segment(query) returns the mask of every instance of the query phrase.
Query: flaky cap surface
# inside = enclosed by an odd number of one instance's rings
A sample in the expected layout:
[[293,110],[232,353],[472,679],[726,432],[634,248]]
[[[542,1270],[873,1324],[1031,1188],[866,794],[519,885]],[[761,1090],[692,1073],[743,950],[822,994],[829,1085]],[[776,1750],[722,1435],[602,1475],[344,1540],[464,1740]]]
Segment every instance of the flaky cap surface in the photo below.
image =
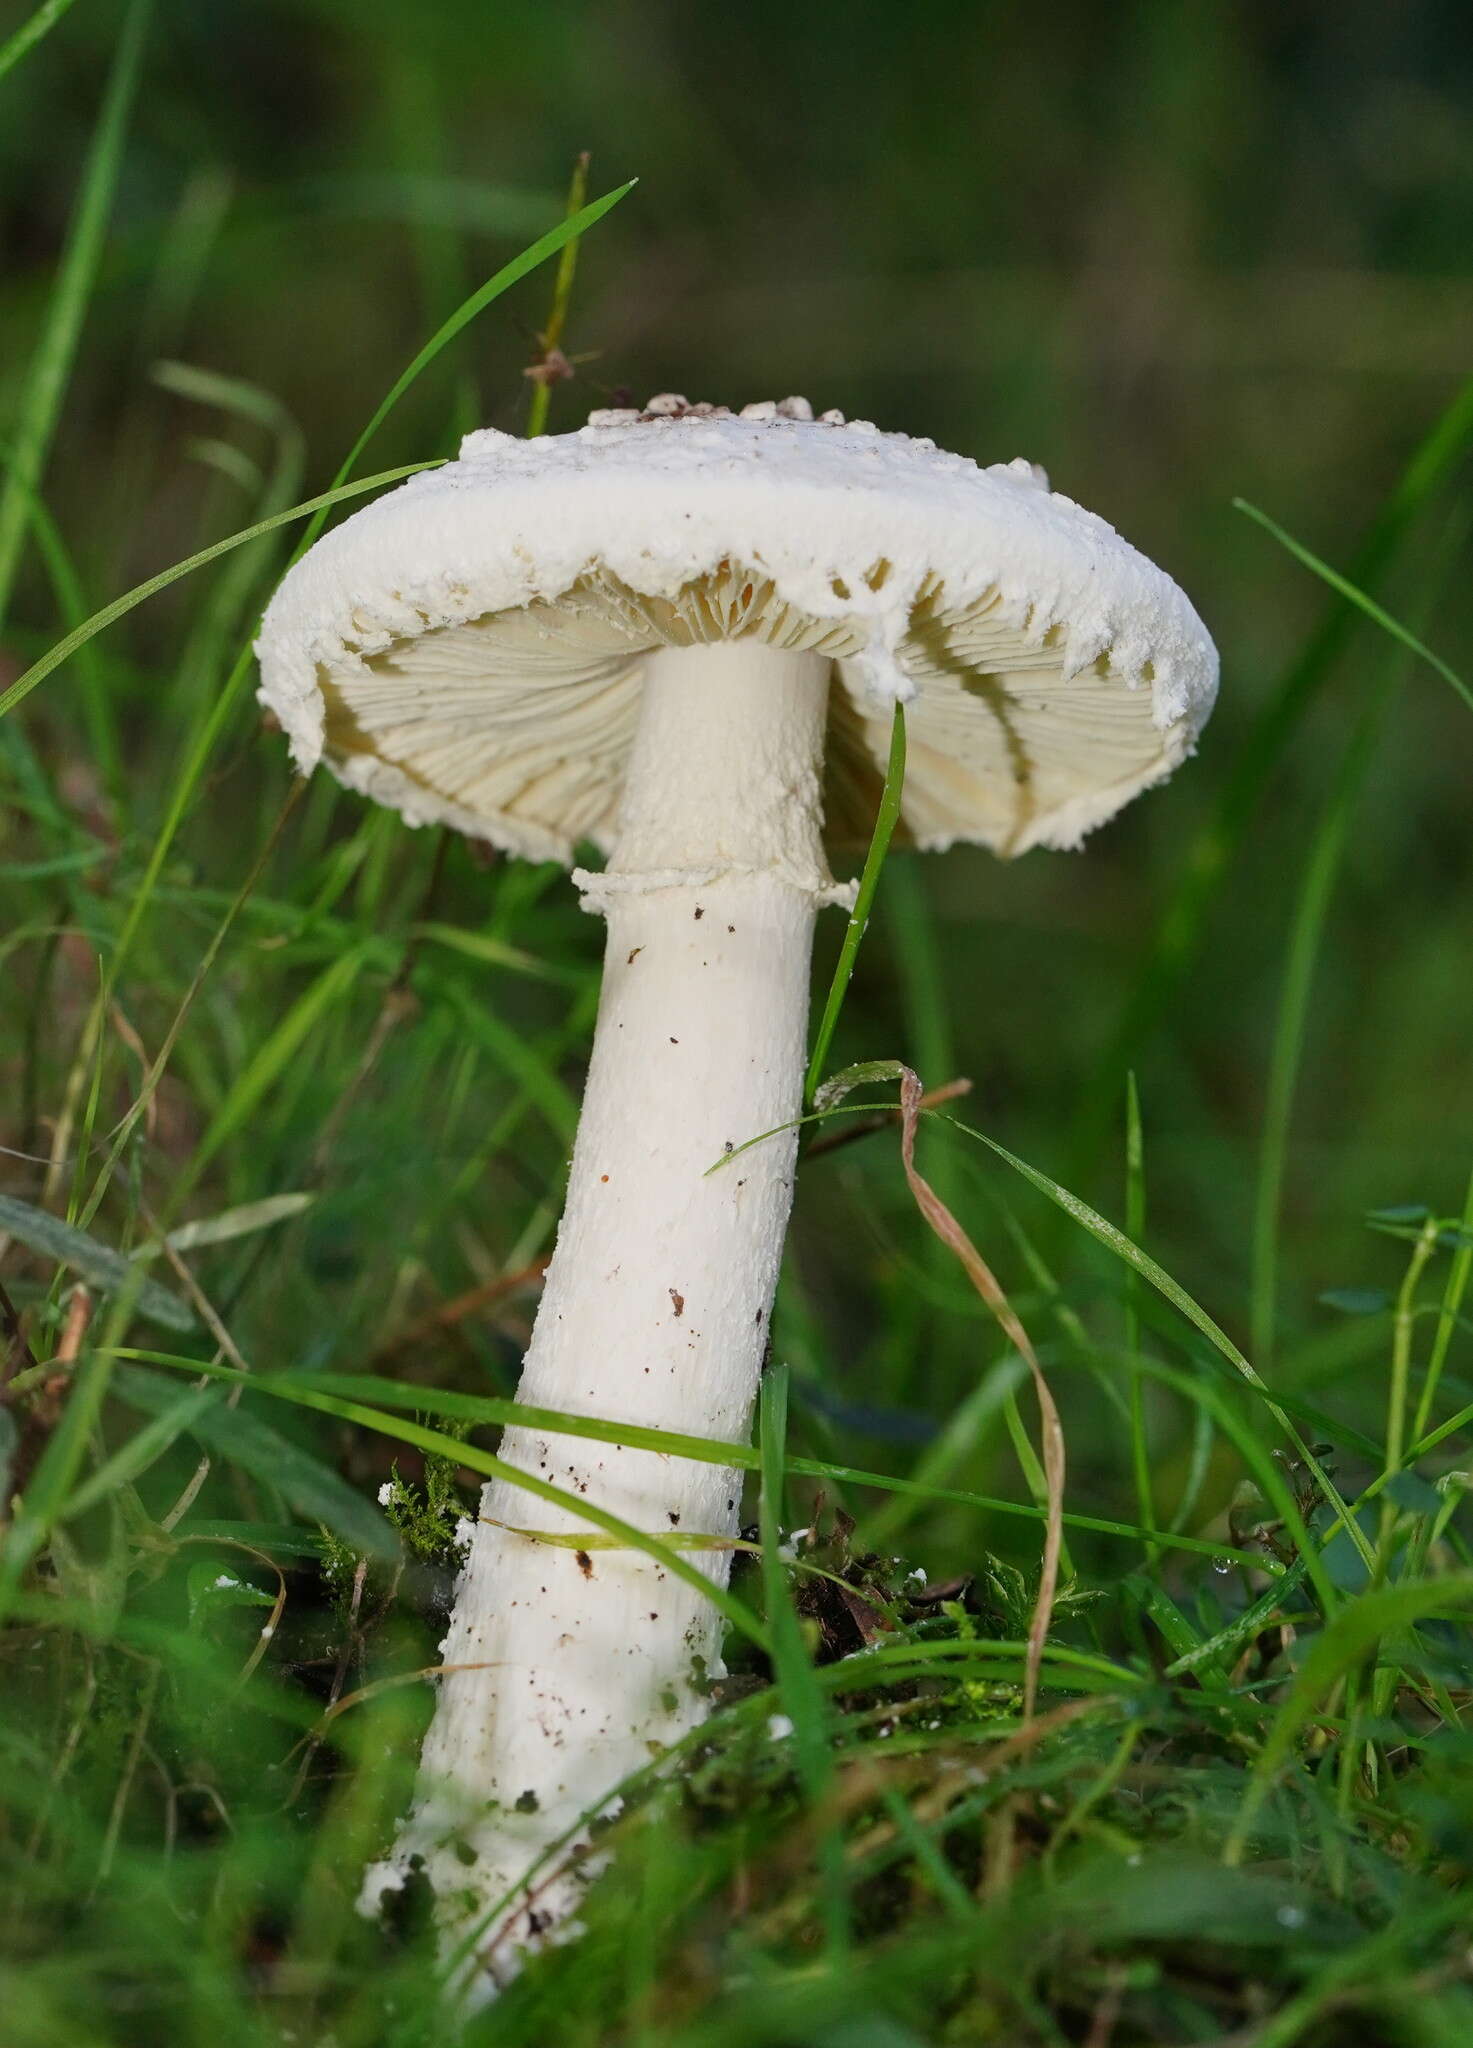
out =
[[862,841],[870,827],[896,699],[909,706],[903,835],[927,848],[971,840],[1008,855],[1038,844],[1070,846],[1188,755],[1215,699],[1218,660],[1208,634],[1182,591],[1102,520],[1055,492],[1026,461],[992,467],[789,400],[732,413],[667,396],[644,409],[599,414],[581,431],[527,441],[490,431],[469,435],[457,460],[393,490],[325,536],[282,581],[260,631],[261,697],[279,716],[303,771],[323,760],[340,779],[418,822],[444,822],[519,855],[568,861],[579,839],[611,848],[646,656],[659,647],[746,636],[833,661],[826,805],[831,842]]

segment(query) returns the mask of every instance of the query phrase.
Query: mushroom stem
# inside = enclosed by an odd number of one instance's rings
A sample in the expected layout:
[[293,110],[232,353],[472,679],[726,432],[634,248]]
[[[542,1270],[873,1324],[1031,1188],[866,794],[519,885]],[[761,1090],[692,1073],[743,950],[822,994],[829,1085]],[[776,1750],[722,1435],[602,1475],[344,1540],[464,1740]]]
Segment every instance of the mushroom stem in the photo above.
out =
[[[518,1393],[529,1404],[696,1434],[743,1438],[760,1375],[792,1194],[796,1133],[774,1137],[715,1175],[707,1170],[734,1148],[800,1113],[814,912],[838,896],[822,854],[820,766],[830,668],[827,658],[742,640],[652,653],[613,858],[603,874],[578,876],[587,907],[607,916],[606,974],[565,1210]],[[610,1789],[704,1717],[711,1678],[720,1675],[720,1616],[703,1594],[633,1549],[551,1545],[521,1531],[590,1536],[589,1524],[506,1482],[489,1484],[443,1652],[447,1668],[424,1752],[417,1804],[369,1894],[397,1883],[420,1856],[453,1941],[483,1921],[474,1969],[486,1991],[574,1907],[592,1863],[535,1881],[509,1911],[487,1915],[580,1815],[608,1809]],[[501,1447],[505,1459],[657,1536],[732,1538],[738,1529],[740,1473],[648,1452],[512,1428]],[[696,1546],[686,1554],[707,1579],[725,1582],[730,1553]]]

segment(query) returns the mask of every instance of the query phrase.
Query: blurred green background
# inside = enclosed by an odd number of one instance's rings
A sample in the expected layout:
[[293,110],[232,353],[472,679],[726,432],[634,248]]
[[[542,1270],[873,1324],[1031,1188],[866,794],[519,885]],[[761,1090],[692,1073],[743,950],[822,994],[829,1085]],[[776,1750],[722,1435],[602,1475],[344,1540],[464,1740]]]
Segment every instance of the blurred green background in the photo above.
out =
[[[1335,1286],[1395,1284],[1398,1248],[1364,1236],[1360,1212],[1378,1202],[1458,1206],[1470,1159],[1469,713],[1362,622],[1276,745],[1257,723],[1333,600],[1231,501],[1241,494],[1345,568],[1467,369],[1473,324],[1473,19],[1452,0],[1264,4],[696,6],[167,0],[156,10],[102,267],[44,488],[92,606],[248,520],[268,440],[151,375],[165,357],[244,380],[277,398],[306,436],[305,490],[321,488],[405,360],[470,288],[557,218],[574,154],[591,151],[593,192],[637,174],[640,186],[584,243],[568,339],[579,379],[553,392],[554,429],[624,390],[741,401],[793,391],[992,461],[1024,454],[1171,571],[1220,642],[1224,692],[1198,758],[1075,855],[1034,854],[1012,869],[968,850],[893,867],[841,1032],[841,1057],[906,1055],[933,1081],[973,1077],[972,1121],[1119,1216],[1125,1068],[1142,1092],[1153,1252],[1240,1338],[1248,1331],[1253,1195],[1291,908],[1346,746],[1370,696],[1399,678],[1357,794],[1313,993],[1278,1234],[1281,1370],[1372,1414],[1383,1368],[1356,1382],[1357,1332],[1317,1299]],[[354,1363],[394,1321],[545,1245],[563,1155],[555,1120],[534,1120],[488,1157],[477,1150],[516,1091],[509,1070],[458,1065],[463,1029],[427,999],[360,1065],[391,976],[380,962],[302,1047],[260,1114],[216,1153],[196,1209],[312,1184],[319,1200],[282,1253],[234,1273],[242,1340],[258,1359]],[[984,1363],[965,1294],[924,1247],[887,1138],[813,1162],[801,1190],[783,1339],[823,1432],[875,1462],[952,1411]],[[121,15],[84,0],[6,82],[0,137],[0,419],[12,412],[47,299]],[[184,824],[124,994],[143,1044],[157,1046],[220,905],[242,880],[287,785],[283,749],[242,705]],[[203,588],[181,583],[100,644],[125,749],[116,861],[90,883],[92,935],[104,953],[171,786],[178,747],[222,684],[218,650],[197,640]],[[183,1039],[158,1126],[130,1169],[154,1201],[313,963],[246,921]],[[546,268],[493,307],[419,383],[372,446],[366,468],[450,452],[466,424],[519,428],[551,279]],[[7,967],[5,1068],[32,1103],[7,1143],[33,1152],[57,1110],[88,973],[20,951]],[[933,1137],[933,1170],[1015,1288],[1037,1283],[1005,1231],[1005,1196],[1086,1314],[1117,1279],[981,1152]],[[454,846],[437,881],[433,913],[591,974],[600,933],[560,884],[530,898]],[[1143,1029],[1120,1031],[1171,896],[1244,762],[1265,774],[1183,972]],[[1424,503],[1380,594],[1455,661],[1469,618],[1454,488]],[[78,819],[103,815],[72,667],[26,704],[24,730]],[[355,913],[393,938],[421,911],[433,848],[375,820]],[[269,893],[366,829],[358,800],[316,790],[288,832]],[[56,602],[36,555],[24,562],[3,650],[12,671],[56,637]],[[484,1002],[524,1040],[561,1028],[567,992],[486,974]],[[461,1331],[478,1376],[511,1385],[517,1318]],[[1120,1506],[1124,1475],[1086,1430],[1075,1451],[1078,1489]],[[43,836],[17,811],[0,859],[33,864]],[[102,1122],[122,1113],[136,1072],[115,1047]],[[576,1092],[587,1024],[565,1034],[553,1065]],[[63,915],[61,882],[33,885],[14,915]],[[260,554],[240,624],[266,595],[282,550]],[[8,1160],[6,1184],[35,1201],[39,1169]]]
[[[579,151],[596,193],[641,181],[583,241],[552,426],[663,388],[730,403],[794,393],[991,461],[1027,456],[1179,579],[1221,646],[1223,693],[1198,757],[1073,855],[892,857],[834,1059],[906,1057],[932,1085],[970,1076],[969,1122],[1123,1220],[1127,1074],[1140,1089],[1148,1249],[1252,1355],[1353,1500],[1375,1478],[1403,1518],[1360,1506],[1382,1568],[1467,1591],[1462,1431],[1400,1472],[1409,1397],[1431,1422],[1473,1401],[1457,1235],[1445,1232],[1398,1350],[1391,1306],[1409,1247],[1364,1221],[1381,1204],[1461,1211],[1473,1156],[1469,707],[1237,507],[1255,504],[1467,671],[1466,449],[1473,440],[1473,14],[1456,0],[680,6],[671,1],[45,0],[53,27],[0,81],[0,689],[109,598],[324,487],[406,362],[475,287],[557,221]],[[560,872],[493,860],[315,779],[294,804],[284,741],[260,719],[242,650],[301,529],[288,527],[175,581],[46,677],[0,725],[0,1272],[29,1346],[0,1341],[0,1523],[0,1926],[3,2048],[438,2040],[427,1953],[356,1920],[353,1891],[407,1797],[450,1589],[456,1487],[390,1434],[256,1393],[210,1408],[177,1391],[210,1359],[383,1375],[455,1393],[511,1393],[558,1213],[597,992],[601,932]],[[1004,1280],[1057,1393],[1070,1455],[1065,1507],[1137,1529],[1072,1531],[1054,1642],[1106,1653],[1048,1755],[1011,1741],[1040,1547],[1037,1521],[936,1498],[938,1486],[1028,1501],[1035,1411],[1018,1358],[915,1210],[884,1121],[805,1162],[773,1337],[794,1375],[789,1444],[907,1586],[965,1575],[973,1600],[923,1680],[948,1706],[909,1735],[845,1688],[833,1755],[850,1788],[911,1741],[917,1814],[973,1742],[998,1739],[942,1889],[865,1878],[867,1950],[813,1947],[818,1801],[792,1785],[760,1691],[722,1706],[712,1767],[636,1817],[580,1949],[554,1952],[484,2024],[505,2042],[893,2042],[887,1999],[920,2016],[978,1974],[948,2041],[1235,2040],[1311,1979],[1314,1998],[1265,2042],[1467,2041],[1468,1640],[1370,1596],[1383,1661],[1339,1723],[1318,1717],[1245,1870],[1218,1862],[1249,1782],[1262,1789],[1336,1587],[1366,1583],[1343,1534],[1272,1587],[1201,1548],[1288,1544],[1267,1502],[1283,1421],[1199,1332],[980,1145],[928,1124],[920,1160]],[[438,355],[365,450],[359,475],[451,453],[469,425],[524,428],[553,269],[544,265]],[[117,1256],[223,1215],[232,1230],[149,1264],[153,1299],[117,1307]],[[148,14],[136,94],[118,95],[125,24]],[[33,495],[11,453],[55,417]],[[788,1481],[785,1516],[820,1523],[813,1477]],[[927,1481],[911,1495],[852,1483],[841,1466]],[[0,0],[1,68],[33,2]],[[1302,1463],[1289,1469],[1319,1537],[1329,1518]],[[738,1638],[733,1693],[765,1667]],[[89,203],[99,260],[76,261]],[[843,925],[820,933],[821,988]]]

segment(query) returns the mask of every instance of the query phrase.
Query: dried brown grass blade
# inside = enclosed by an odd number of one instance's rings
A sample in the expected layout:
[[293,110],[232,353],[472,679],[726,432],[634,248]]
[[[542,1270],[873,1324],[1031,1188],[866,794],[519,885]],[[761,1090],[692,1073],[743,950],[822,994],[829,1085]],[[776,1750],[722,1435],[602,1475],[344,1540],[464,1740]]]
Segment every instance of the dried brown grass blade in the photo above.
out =
[[1030,1369],[1040,1410],[1042,1454],[1047,1493],[1047,1511],[1040,1583],[1029,1632],[1024,1689],[1024,1721],[1031,1722],[1036,1704],[1043,1653],[1057,1589],[1062,1540],[1062,1517],[1066,1464],[1064,1437],[1057,1409],[1029,1337],[996,1277],[952,1212],[916,1168],[914,1157],[915,1137],[926,1093],[918,1076],[908,1067],[900,1068],[901,1156],[910,1190],[928,1225],[960,1261],[976,1290]]

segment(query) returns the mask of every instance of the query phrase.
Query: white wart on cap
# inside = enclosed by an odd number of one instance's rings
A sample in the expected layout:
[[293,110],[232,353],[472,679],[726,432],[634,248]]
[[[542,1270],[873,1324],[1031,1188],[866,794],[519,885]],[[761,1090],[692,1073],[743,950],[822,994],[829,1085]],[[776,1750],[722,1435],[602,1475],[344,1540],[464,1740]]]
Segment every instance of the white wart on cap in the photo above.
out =
[[644,409],[597,413],[582,431],[528,441],[485,430],[466,437],[459,459],[388,494],[329,534],[286,578],[267,612],[259,644],[263,700],[278,713],[304,771],[322,760],[344,782],[420,823],[442,822],[519,855],[567,862],[580,839],[611,851],[649,651],[742,638],[833,660],[826,767],[826,838],[838,846],[867,836],[896,698],[908,704],[909,750],[900,836],[929,849],[973,841],[1010,855],[1036,845],[1069,846],[1188,756],[1215,697],[1218,662],[1208,634],[1181,590],[1102,520],[1055,492],[1028,462],[990,466],[787,399],[729,412],[666,395]]

